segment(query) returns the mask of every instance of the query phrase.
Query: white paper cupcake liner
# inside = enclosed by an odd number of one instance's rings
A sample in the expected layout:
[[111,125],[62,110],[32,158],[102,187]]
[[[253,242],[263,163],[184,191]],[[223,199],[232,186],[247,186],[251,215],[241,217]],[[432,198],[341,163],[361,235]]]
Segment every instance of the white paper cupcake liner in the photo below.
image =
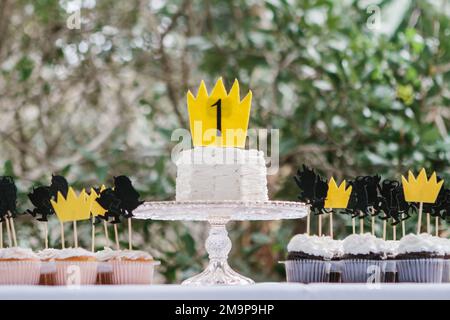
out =
[[0,261],[0,285],[38,285],[41,271],[41,261]]
[[113,277],[112,279],[113,273],[113,268],[111,263],[106,261],[107,262],[99,262],[98,267],[96,284],[103,285],[109,285],[113,284]]
[[330,262],[318,260],[308,259],[301,260],[289,260],[284,262],[286,270],[287,282],[307,283],[311,283],[328,282],[328,275],[330,268]]
[[98,262],[94,261],[70,261],[67,260],[63,261],[56,261],[56,279],[55,284],[58,285],[76,286],[81,285],[91,285],[96,283]]
[[148,285],[153,283],[154,266],[159,265],[159,261],[150,261],[146,262],[142,261],[134,261],[130,260],[124,261],[118,261],[114,260],[110,262],[113,268],[112,277],[112,283],[117,285],[132,284],[137,284]]
[[446,259],[444,260],[443,273],[442,282],[445,283],[449,283],[450,281],[450,259]]
[[383,260],[352,259],[343,260],[343,264],[342,281],[345,283],[364,283],[383,282],[382,271],[385,264]]
[[396,264],[398,270],[399,282],[431,283],[441,283],[442,281],[444,265],[444,259],[439,259],[432,258],[428,259],[405,259],[397,260]]

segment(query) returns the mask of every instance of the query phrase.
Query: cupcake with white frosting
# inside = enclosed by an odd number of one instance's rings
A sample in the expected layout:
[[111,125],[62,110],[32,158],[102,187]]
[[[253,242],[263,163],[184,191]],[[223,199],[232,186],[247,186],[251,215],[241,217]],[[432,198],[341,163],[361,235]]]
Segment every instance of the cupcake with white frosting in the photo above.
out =
[[56,270],[56,274],[55,285],[90,285],[96,283],[97,269],[98,264],[94,253],[81,248],[68,248],[59,250],[53,252],[54,256],[49,259],[55,262]]
[[286,263],[287,282],[294,282],[309,283],[316,282],[329,282],[330,261],[340,256],[341,252],[339,242],[331,239],[330,237],[299,234],[292,238],[288,245],[288,256]]
[[0,249],[0,285],[37,285],[39,282],[41,262],[38,256],[29,249],[17,247]]
[[102,267],[102,272],[101,280],[102,284],[151,284],[153,281],[154,266],[158,264],[149,253],[143,251],[133,250],[113,250],[109,248],[105,248],[104,250],[97,252],[96,256]]
[[388,240],[384,242],[385,248],[385,256],[386,260],[385,264],[383,268],[383,282],[392,283],[398,282],[398,274],[396,266],[396,258],[399,241],[395,240]]
[[435,237],[438,239],[439,243],[441,246],[444,253],[444,260],[443,273],[442,282],[446,283],[450,282],[450,239],[445,238]]
[[400,240],[397,250],[397,265],[400,282],[418,282],[437,283],[442,282],[442,278],[445,252],[440,241],[436,241],[436,237],[424,233],[419,235],[413,234],[407,235]]
[[369,233],[363,234],[353,234],[345,238],[342,243],[343,250],[343,254],[342,258],[343,262],[343,282],[349,282],[353,283],[358,282],[367,282],[371,277],[375,276],[374,280],[380,282],[381,280],[381,272],[384,266],[385,252],[385,245],[383,240],[374,236]]
[[56,266],[55,259],[58,255],[60,250],[58,249],[49,248],[36,252],[41,261],[41,271],[39,283],[41,285],[50,285],[48,286],[56,285]]

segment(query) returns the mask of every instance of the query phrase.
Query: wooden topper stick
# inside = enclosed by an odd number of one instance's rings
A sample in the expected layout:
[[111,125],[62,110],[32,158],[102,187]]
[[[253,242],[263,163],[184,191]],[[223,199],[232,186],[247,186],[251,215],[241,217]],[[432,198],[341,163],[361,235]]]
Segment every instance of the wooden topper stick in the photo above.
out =
[[44,221],[46,222],[43,222],[44,228],[44,241],[45,249],[48,249],[48,222]]
[[106,241],[106,246],[109,247],[110,247],[110,241],[108,233],[108,228],[106,220],[103,221],[104,225],[104,230]]
[[355,234],[356,234],[356,222],[354,216],[352,219],[352,233]]
[[308,214],[307,217],[307,227],[306,234],[309,235],[310,235],[310,214]]
[[12,242],[11,231],[9,223],[9,219],[7,217],[5,221],[6,222],[6,226],[7,230],[8,241],[9,247],[12,247]]
[[431,222],[430,213],[428,213],[426,214],[427,228],[427,233],[430,234],[431,234]]
[[386,240],[387,226],[387,220],[383,220],[383,240]]
[[420,234],[421,230],[421,224],[423,208],[423,202],[420,202],[419,207],[418,217],[417,230],[417,234]]
[[61,238],[61,245],[62,249],[65,249],[65,243],[64,228],[64,224],[61,220],[60,222],[60,226]]
[[74,219],[73,224],[73,231],[74,243],[74,247],[77,248],[78,248],[78,242],[77,227],[77,223]]
[[92,232],[91,236],[92,238],[91,251],[94,252],[95,252],[95,233],[96,229],[95,224],[95,218],[96,217],[92,216]]
[[0,222],[0,249],[3,249],[3,222]]
[[360,234],[364,234],[364,216],[362,212],[360,212]]
[[374,235],[375,235],[375,227],[376,223],[375,218],[375,210],[373,206],[372,205],[371,212],[371,234]]
[[393,225],[393,240],[396,241],[396,234],[397,228],[396,230],[396,225]]
[[114,224],[115,241],[116,243],[116,250],[120,250],[120,246],[118,232],[117,224]]
[[14,221],[11,214],[10,213],[9,219],[11,227],[12,238],[14,246],[15,247],[17,247],[17,241],[15,229]]
[[132,250],[132,225],[131,218],[128,218],[128,238],[129,246],[129,250]]
[[320,213],[318,216],[318,235],[321,236],[322,236],[322,216]]
[[406,225],[404,217],[404,212],[402,215],[402,223],[401,221],[402,229],[402,236],[403,238],[406,234]]
[[438,237],[439,235],[439,223],[440,221],[439,216],[436,216],[435,219],[435,236]]
[[331,211],[330,214],[329,219],[330,217],[329,224],[329,233],[332,240],[334,238],[333,231],[333,211]]

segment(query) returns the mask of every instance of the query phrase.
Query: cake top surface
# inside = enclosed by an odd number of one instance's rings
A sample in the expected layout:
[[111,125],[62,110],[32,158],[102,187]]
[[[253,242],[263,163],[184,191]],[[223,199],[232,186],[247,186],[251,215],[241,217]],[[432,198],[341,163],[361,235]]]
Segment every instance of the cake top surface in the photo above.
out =
[[386,249],[385,242],[381,239],[380,239],[369,233],[363,234],[353,234],[346,237],[342,242],[344,254],[358,255],[363,254],[375,254],[384,253]]
[[313,235],[309,236],[305,234],[298,234],[293,237],[290,241],[287,248],[289,252],[302,252],[311,255],[322,257],[326,259],[331,259],[338,256],[342,253],[341,246],[341,241],[337,240],[334,240],[327,236],[320,236]]
[[264,152],[254,149],[248,150],[236,148],[202,147],[196,147],[193,149],[185,150],[180,153],[176,163],[177,166],[182,165],[223,165],[246,164],[253,164],[258,165],[265,164]]
[[39,260],[39,258],[31,249],[27,248],[13,247],[9,247],[11,248],[6,248],[0,249],[0,259],[24,259]]
[[149,261],[154,259],[149,253],[143,251],[135,250],[112,250],[111,248],[105,247],[104,250],[98,251],[96,254],[97,260],[101,261],[120,260],[147,260]]
[[397,250],[397,254],[416,253],[422,252],[433,253],[443,255],[444,251],[442,244],[442,240],[425,233],[417,235],[418,234],[409,234],[402,238],[399,242]]

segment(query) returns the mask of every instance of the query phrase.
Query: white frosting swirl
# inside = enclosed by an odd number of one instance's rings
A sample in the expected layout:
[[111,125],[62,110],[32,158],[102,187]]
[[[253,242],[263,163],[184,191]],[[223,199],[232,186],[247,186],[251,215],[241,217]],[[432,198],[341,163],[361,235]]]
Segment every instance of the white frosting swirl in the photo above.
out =
[[149,260],[147,261],[153,260],[153,257],[148,253],[143,251],[133,250],[114,250],[105,247],[104,250],[97,252],[96,255],[98,261],[124,260]]
[[413,253],[426,252],[431,253],[435,253],[441,255],[445,254],[442,246],[433,236],[423,233],[418,235],[414,234],[409,234],[402,238],[399,242],[397,252],[398,254]]
[[287,247],[288,252],[302,252],[307,254],[325,258],[326,259],[331,259],[341,254],[341,248],[340,241],[333,240],[329,237],[323,236],[320,237],[315,235],[309,236],[305,234],[298,234],[293,237],[290,241]]
[[442,249],[442,250],[445,255],[450,255],[450,239],[446,238],[437,237],[433,237],[434,239],[437,243]]
[[368,254],[375,253],[373,254],[383,253],[385,249],[385,245],[383,240],[378,238],[373,235],[369,233],[363,234],[353,234],[348,236],[344,239],[342,244],[343,248],[344,254],[350,254],[355,255],[364,254]]
[[384,252],[386,253],[387,257],[393,257],[397,254],[397,250],[399,243],[399,241],[395,240],[386,240],[388,241],[384,241]]
[[57,252],[55,252],[55,256],[51,259],[61,260],[78,257],[95,257],[95,254],[82,248],[65,248],[67,249],[62,249]]
[[0,259],[6,259],[33,260],[39,260],[39,258],[31,249],[27,248],[13,247],[8,248],[0,249]]
[[47,261],[52,260],[58,257],[60,253],[61,250],[59,249],[49,248],[37,252],[37,254],[41,260]]

